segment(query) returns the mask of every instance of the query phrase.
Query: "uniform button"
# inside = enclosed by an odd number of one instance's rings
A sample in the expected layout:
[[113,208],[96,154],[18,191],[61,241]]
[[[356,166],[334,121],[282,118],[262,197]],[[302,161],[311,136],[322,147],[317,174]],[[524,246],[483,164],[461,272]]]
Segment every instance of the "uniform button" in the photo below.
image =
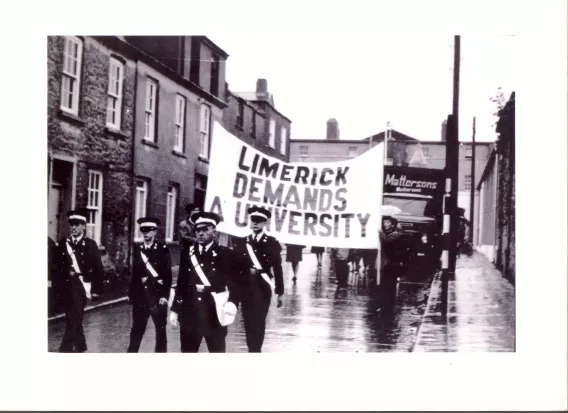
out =
[[201,298],[198,298],[198,301],[201,301]]

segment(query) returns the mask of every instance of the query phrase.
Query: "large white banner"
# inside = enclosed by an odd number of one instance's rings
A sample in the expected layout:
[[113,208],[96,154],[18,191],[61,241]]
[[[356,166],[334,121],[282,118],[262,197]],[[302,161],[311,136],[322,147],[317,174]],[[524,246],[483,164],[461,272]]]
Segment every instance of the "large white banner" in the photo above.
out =
[[262,206],[271,211],[272,217],[267,224],[267,232],[283,243],[328,247],[353,248],[379,248],[378,233],[381,221],[380,210],[382,202],[384,152],[382,143],[352,160],[320,163],[286,163],[262,153],[237,138],[223,128],[221,124],[214,122],[205,210],[220,214],[223,220],[217,230],[238,236],[245,236],[250,233],[247,209],[253,205]]

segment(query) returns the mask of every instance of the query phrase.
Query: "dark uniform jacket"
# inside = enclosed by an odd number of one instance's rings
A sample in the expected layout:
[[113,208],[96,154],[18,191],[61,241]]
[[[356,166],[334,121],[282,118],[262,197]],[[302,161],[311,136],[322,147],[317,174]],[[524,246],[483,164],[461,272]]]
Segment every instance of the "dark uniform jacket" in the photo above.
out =
[[[80,240],[77,245],[74,245],[71,237],[61,240],[57,245],[53,265],[53,272],[54,280],[60,287],[65,288],[70,286],[72,281],[72,277],[83,276],[83,282],[91,282],[91,293],[101,295],[103,288],[103,267],[100,254],[97,243],[84,235]],[[72,259],[68,253],[66,245],[67,241],[72,247],[81,273],[74,276],[69,275],[72,269],[73,271]]]
[[[146,248],[143,243],[135,245],[133,251],[133,261],[132,274],[129,292],[129,298],[136,304],[141,304],[149,300],[158,302],[160,298],[169,298],[172,281],[171,256],[167,245],[155,241],[150,247]],[[154,277],[143,261],[141,252],[147,257],[148,261],[157,273],[159,277]],[[145,283],[141,282],[143,277],[148,277]]]
[[[234,252],[213,242],[208,251],[199,252],[199,243],[194,243],[183,248],[181,254],[188,255],[182,262],[180,258],[180,266],[174,300],[171,309],[175,313],[187,315],[193,319],[197,329],[204,331],[208,328],[213,328],[219,326],[215,305],[211,292],[224,292],[227,287],[229,291],[229,301],[238,304],[238,283],[239,269],[235,262]],[[191,247],[196,258],[211,286],[204,288],[203,292],[197,292],[196,285],[204,285],[196,272],[189,256]]]
[[282,271],[281,246],[277,239],[264,233],[258,242],[252,235],[235,240],[235,251],[239,264],[242,268],[244,288],[251,285],[256,285],[265,291],[269,291],[268,285],[259,273],[255,275],[250,274],[250,269],[255,267],[246,247],[247,243],[250,243],[258,260],[262,266],[263,272],[267,273],[275,282],[275,294],[279,295],[284,293],[284,287]]
[[404,238],[400,232],[395,229],[391,232],[387,234],[382,231],[380,232],[381,252],[381,269],[395,269],[400,267],[400,262],[404,259],[406,251],[406,247]]

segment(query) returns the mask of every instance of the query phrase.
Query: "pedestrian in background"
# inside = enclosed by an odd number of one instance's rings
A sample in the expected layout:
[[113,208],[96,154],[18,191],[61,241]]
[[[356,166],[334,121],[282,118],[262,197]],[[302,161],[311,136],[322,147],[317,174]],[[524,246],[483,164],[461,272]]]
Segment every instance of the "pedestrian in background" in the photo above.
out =
[[297,274],[299,262],[302,261],[302,251],[306,246],[291,244],[286,244],[286,261],[291,263],[292,268],[293,272],[293,277],[292,279],[295,283],[297,279]]
[[172,282],[171,259],[170,253],[166,244],[156,241],[156,237],[160,223],[159,219],[150,217],[144,217],[137,220],[140,227],[140,231],[143,235],[143,243],[135,245],[133,249],[133,263],[131,281],[129,291],[129,300],[132,305],[132,313],[133,321],[128,352],[133,353],[138,352],[145,332],[148,320],[151,316],[155,326],[156,336],[155,353],[167,353],[167,338],[166,333],[168,304]]
[[394,304],[396,296],[396,287],[398,279],[402,272],[402,259],[404,258],[405,250],[404,240],[401,234],[397,229],[398,221],[394,218],[390,216],[383,216],[382,221],[382,229],[379,235],[381,246],[381,262],[380,270],[382,298],[382,304],[383,308],[391,309]]
[[235,239],[235,251],[241,270],[241,292],[242,312],[248,351],[252,353],[260,352],[264,341],[267,316],[273,295],[278,296],[277,303],[278,308],[282,306],[282,297],[284,293],[284,287],[282,271],[281,245],[277,239],[265,233],[265,227],[272,214],[265,208],[253,206],[247,210],[250,221],[251,234],[246,237]]
[[360,269],[361,251],[358,249],[350,249],[349,252],[349,256],[348,261],[350,262],[351,266],[351,271],[354,272],[358,272]]
[[95,299],[102,294],[103,282],[103,267],[99,250],[97,243],[86,236],[86,226],[89,213],[85,210],[72,210],[67,213],[68,221],[70,228],[70,236],[59,241],[55,253],[53,273],[55,283],[61,287],[62,300],[65,311],[66,325],[65,332],[58,352],[87,352],[87,346],[82,324],[85,305],[87,299]]
[[336,278],[336,283],[340,286],[346,286],[349,275],[349,268],[348,263],[350,250],[346,248],[333,248],[332,251],[332,256],[334,261]]
[[186,242],[191,243],[196,242],[195,231],[195,225],[193,221],[193,217],[200,212],[200,208],[195,204],[191,203],[186,205],[185,210],[187,214],[186,218],[180,222],[179,231],[182,242]]
[[313,246],[312,245],[311,252],[316,254],[317,262],[317,268],[322,267],[322,258],[324,251],[325,253],[325,247]]

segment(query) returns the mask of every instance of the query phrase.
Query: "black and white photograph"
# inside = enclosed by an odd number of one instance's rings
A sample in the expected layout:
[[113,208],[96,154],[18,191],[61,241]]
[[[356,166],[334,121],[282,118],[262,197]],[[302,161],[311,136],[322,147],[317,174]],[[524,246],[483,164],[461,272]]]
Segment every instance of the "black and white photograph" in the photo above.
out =
[[108,2],[85,4],[56,0],[44,3],[22,3],[6,14],[5,41],[1,45],[4,100],[3,224],[5,245],[0,352],[2,364],[0,408],[11,410],[219,411],[564,410],[567,406],[567,196],[567,4],[559,0],[545,3],[357,0],[350,2],[214,1]]
[[[405,38],[388,42],[379,36],[362,39],[356,35],[257,38],[253,36],[90,36],[78,35],[48,37],[48,142],[49,352],[515,352],[515,96],[514,55],[518,50],[515,36],[434,36],[423,39]],[[371,57],[365,66],[356,69],[331,51],[338,47],[360,56],[369,44],[382,45],[390,65]],[[311,59],[293,71],[278,69],[277,59]],[[264,44],[272,49],[253,59],[250,52]],[[324,98],[334,88],[335,99]]]

